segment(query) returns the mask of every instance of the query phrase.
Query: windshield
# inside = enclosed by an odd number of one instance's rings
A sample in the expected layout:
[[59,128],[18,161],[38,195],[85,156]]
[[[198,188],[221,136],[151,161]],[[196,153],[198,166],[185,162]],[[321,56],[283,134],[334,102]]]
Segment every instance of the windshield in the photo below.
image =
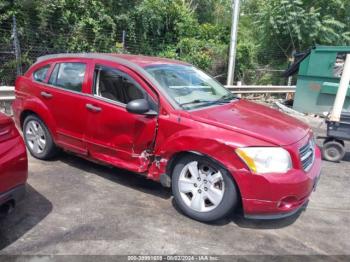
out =
[[171,97],[183,108],[187,110],[203,107],[210,105],[229,102],[236,97],[216,81],[206,74],[192,66],[184,65],[157,65],[155,66],[150,66],[145,68],[147,72],[151,74]]

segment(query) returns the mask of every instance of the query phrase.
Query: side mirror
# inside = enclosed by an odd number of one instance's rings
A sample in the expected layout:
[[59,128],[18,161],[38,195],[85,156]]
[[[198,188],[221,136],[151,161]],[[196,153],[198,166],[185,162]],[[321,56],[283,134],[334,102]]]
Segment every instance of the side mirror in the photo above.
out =
[[147,100],[145,99],[135,99],[137,100],[130,101],[126,106],[126,108],[129,113],[145,115],[153,116],[157,115],[157,112],[153,110],[151,110],[150,106]]

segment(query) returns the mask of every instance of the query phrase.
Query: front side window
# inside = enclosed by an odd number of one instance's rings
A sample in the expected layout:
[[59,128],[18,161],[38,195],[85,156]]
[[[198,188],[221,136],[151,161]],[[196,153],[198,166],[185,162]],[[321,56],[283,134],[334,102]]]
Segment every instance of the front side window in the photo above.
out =
[[233,94],[212,78],[201,71],[192,66],[184,65],[177,65],[168,64],[164,65],[154,65],[145,68],[147,72],[151,74],[167,94],[171,96],[174,101],[183,108],[187,110],[193,109],[215,104],[219,104],[224,102],[228,102],[235,98]]
[[47,73],[50,67],[50,65],[45,65],[45,66],[38,69],[33,73],[33,76],[34,80],[38,81],[39,82],[44,82],[46,78]]
[[146,98],[145,93],[138,83],[126,74],[116,69],[103,66],[96,66],[95,70],[94,89],[94,94],[98,96],[124,104],[126,104],[133,100]]
[[81,92],[85,74],[86,68],[86,64],[82,63],[59,63],[57,64],[56,64],[54,69],[51,75],[49,80],[49,84],[69,90],[79,92]]

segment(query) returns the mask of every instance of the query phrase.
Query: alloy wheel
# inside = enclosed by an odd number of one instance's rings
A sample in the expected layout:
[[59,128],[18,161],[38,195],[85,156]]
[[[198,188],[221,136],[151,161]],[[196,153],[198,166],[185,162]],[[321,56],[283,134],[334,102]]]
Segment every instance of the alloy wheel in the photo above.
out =
[[25,133],[25,138],[29,147],[32,152],[36,154],[40,154],[45,150],[47,142],[45,134],[43,128],[39,122],[34,120],[30,120],[26,126]]
[[209,165],[205,163],[200,163],[196,161],[192,161],[183,167],[178,182],[178,186],[180,193],[181,197],[185,204],[193,210],[200,212],[208,212],[216,208],[221,202],[224,196],[225,186],[222,173]]

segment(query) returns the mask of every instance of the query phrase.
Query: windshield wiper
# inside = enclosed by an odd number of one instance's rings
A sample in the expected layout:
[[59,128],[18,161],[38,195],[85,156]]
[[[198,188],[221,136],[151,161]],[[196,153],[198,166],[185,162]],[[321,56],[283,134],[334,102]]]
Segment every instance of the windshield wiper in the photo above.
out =
[[229,103],[233,100],[239,99],[239,98],[231,93],[229,93],[225,95],[219,99],[214,102],[216,103]]
[[204,100],[200,99],[195,99],[195,100],[188,102],[180,104],[180,106],[184,106],[192,104],[206,103],[210,104],[208,103],[214,103],[215,101]]
[[207,105],[215,104],[228,103],[235,99],[240,99],[234,95],[230,93],[229,93],[225,95],[224,96],[217,100],[210,100],[196,99],[192,101],[180,104],[180,106],[184,106],[192,104],[200,104],[205,103]]

